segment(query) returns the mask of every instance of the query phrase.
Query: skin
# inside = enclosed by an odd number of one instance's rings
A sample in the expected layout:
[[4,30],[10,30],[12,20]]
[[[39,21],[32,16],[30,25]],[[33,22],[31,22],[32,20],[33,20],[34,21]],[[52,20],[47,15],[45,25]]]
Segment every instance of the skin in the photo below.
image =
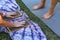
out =
[[[0,12],[0,26],[6,27],[10,27],[8,28],[13,27],[17,27],[18,25],[20,26],[24,26],[25,25],[22,25],[26,23],[23,21],[19,22],[15,22],[11,23],[10,22],[5,20],[2,18],[3,14],[4,13]],[[11,17],[9,16],[14,14],[13,13],[9,13],[11,14],[7,14],[4,16]]]
[[[51,18],[53,14],[54,10],[55,7],[58,1],[59,0],[51,0],[51,4],[50,8],[46,14],[42,16],[42,18],[47,19]],[[40,9],[45,7],[45,4],[46,0],[41,0],[41,3],[33,7],[33,11],[34,10]]]
[[0,11],[0,26],[9,27],[13,27],[15,26],[11,23],[7,21],[2,18],[2,13]]

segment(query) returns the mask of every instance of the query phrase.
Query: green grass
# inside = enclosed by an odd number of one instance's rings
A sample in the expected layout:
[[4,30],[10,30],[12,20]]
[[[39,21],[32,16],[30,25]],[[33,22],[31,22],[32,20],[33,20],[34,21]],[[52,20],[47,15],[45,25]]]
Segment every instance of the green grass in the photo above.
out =
[[5,32],[1,32],[0,35],[0,40],[11,40],[10,36],[6,33]]
[[[17,2],[20,6],[23,11],[25,11],[32,21],[36,22],[41,28],[44,32],[47,38],[47,40],[60,40],[60,37],[57,36],[46,24],[40,19],[31,12],[25,5],[22,1],[23,0],[16,0]],[[0,32],[0,40],[11,40],[9,36],[10,35],[6,35],[8,34],[2,32],[1,34]]]

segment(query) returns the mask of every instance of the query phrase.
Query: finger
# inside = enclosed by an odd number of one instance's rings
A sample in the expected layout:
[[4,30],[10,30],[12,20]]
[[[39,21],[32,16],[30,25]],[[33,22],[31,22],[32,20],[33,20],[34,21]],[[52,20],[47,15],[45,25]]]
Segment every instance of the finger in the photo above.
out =
[[15,18],[12,16],[10,16],[10,18]]
[[25,25],[19,24],[17,24],[13,26],[17,27],[23,27]]
[[18,22],[21,24],[25,24],[25,21],[20,21],[22,22]]
[[7,17],[11,18],[15,18],[12,16],[7,16]]

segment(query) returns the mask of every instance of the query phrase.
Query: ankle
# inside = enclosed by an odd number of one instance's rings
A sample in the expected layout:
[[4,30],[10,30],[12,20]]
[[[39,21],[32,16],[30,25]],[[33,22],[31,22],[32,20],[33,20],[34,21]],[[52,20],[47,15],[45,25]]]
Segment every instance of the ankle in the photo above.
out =
[[54,10],[50,10],[47,12],[51,15],[53,15]]

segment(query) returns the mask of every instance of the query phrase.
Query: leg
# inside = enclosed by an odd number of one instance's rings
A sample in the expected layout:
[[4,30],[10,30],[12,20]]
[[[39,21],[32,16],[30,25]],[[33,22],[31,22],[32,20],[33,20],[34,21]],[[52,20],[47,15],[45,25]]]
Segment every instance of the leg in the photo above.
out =
[[45,1],[47,0],[41,0],[41,4],[39,4],[33,7],[33,10],[39,9],[45,7]]
[[54,9],[58,1],[59,0],[52,0],[51,6],[47,13],[43,16],[44,19],[48,19],[53,15]]

